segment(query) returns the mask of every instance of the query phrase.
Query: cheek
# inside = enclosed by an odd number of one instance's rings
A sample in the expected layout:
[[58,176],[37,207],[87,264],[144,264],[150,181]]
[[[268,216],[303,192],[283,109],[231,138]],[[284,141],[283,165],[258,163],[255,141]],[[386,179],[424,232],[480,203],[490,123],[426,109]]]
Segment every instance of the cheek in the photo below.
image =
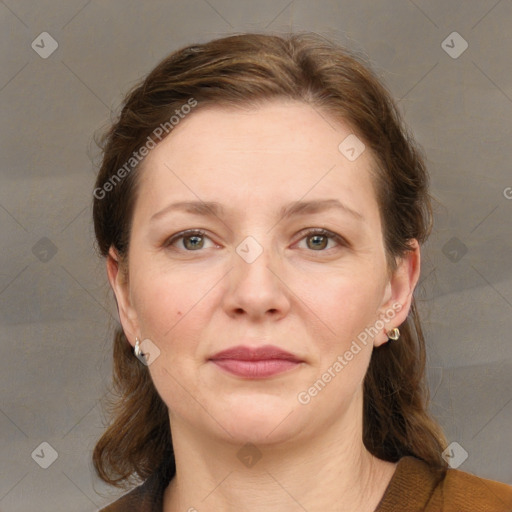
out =
[[194,407],[191,395],[198,395],[199,382],[189,377],[197,374],[197,352],[200,347],[201,334],[204,330],[204,322],[199,321],[206,316],[205,308],[207,304],[204,296],[212,286],[208,281],[201,286],[201,280],[188,273],[173,272],[171,275],[161,271],[155,279],[149,272],[141,272],[134,281],[133,303],[137,313],[142,336],[151,340],[160,350],[159,356],[149,368],[155,387],[164,401],[173,407]]
[[321,337],[327,346],[322,348],[334,348],[338,350],[351,343],[352,339],[362,332],[377,319],[377,312],[382,300],[382,292],[381,279],[372,275],[366,269],[366,272],[338,275],[323,276],[314,283],[310,281],[304,281],[301,290],[297,295],[301,296],[310,309],[309,316],[318,318],[314,323],[324,333]]
[[172,286],[165,286],[165,280],[154,282],[148,280],[143,280],[140,285],[136,287],[136,291],[133,295],[133,303],[138,317],[142,335],[160,342],[166,337],[176,324],[183,316],[186,300],[176,287]]
[[165,343],[168,339],[172,339],[191,319],[201,311],[201,305],[213,285],[211,276],[207,279],[202,279],[190,272],[172,271],[174,272],[141,272],[135,277],[132,296],[134,305],[143,335],[148,337],[152,336],[158,341]]
[[313,305],[310,319],[305,323],[313,323],[313,317],[317,316],[321,321],[315,320],[318,331],[309,333],[314,343],[314,377],[309,379],[302,389],[298,400],[313,399],[319,408],[344,410],[358,391],[366,374],[373,350],[373,338],[366,329],[374,324],[378,317],[376,312],[380,303],[380,289],[375,286],[376,280],[368,280],[368,272],[365,278],[343,277],[328,280],[329,284],[321,291],[317,291],[308,297],[308,304]]

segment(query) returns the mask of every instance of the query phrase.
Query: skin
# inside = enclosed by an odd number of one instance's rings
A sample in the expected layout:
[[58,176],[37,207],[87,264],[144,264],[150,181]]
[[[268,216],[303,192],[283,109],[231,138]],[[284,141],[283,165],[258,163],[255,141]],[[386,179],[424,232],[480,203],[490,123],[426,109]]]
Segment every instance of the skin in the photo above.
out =
[[[108,277],[116,296],[122,326],[131,344],[149,338],[161,354],[148,366],[154,385],[169,409],[177,472],[164,495],[164,512],[193,510],[254,511],[374,511],[397,465],[377,459],[368,452],[362,442],[362,386],[373,348],[389,341],[385,332],[405,322],[419,275],[420,257],[418,243],[391,274],[387,265],[380,214],[370,172],[372,157],[368,149],[351,162],[337,148],[352,130],[303,103],[278,100],[250,110],[211,106],[190,113],[147,157],[142,168],[139,195],[135,206],[126,276],[114,249],[107,258]],[[273,344],[300,357],[304,362],[289,372],[260,380],[246,379],[225,373],[208,359],[216,352],[240,344],[255,346]],[[306,406],[298,402],[297,394],[311,387],[363,331],[398,303],[403,307],[353,358]],[[278,209],[297,200],[337,199],[363,218],[336,209],[281,218]],[[226,210],[223,215],[206,217],[171,210],[152,221],[151,217],[176,201],[199,201],[221,202]],[[235,251],[247,236],[253,236],[264,251],[250,264]],[[256,446],[250,454],[262,457],[249,468],[236,455],[247,442]],[[202,238],[178,239],[166,246],[171,236],[187,229],[203,229],[208,233]],[[306,234],[307,228],[323,228],[340,235],[347,243]]]

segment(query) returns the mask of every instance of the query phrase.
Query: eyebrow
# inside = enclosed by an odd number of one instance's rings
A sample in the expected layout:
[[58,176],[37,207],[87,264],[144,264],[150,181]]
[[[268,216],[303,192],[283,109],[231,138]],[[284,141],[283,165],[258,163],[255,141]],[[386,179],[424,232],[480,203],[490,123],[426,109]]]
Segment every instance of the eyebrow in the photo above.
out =
[[156,213],[151,217],[151,221],[158,219],[172,211],[179,210],[189,213],[204,216],[215,216],[219,217],[225,215],[225,209],[220,203],[216,202],[192,201],[183,201],[179,202],[173,203]]
[[[357,211],[349,207],[336,199],[324,199],[326,200],[297,201],[284,206],[280,209],[280,217],[284,219],[294,216],[319,213],[331,209],[336,209],[353,217],[358,220],[364,220],[363,215]],[[167,214],[173,211],[180,210],[184,212],[207,217],[220,217],[225,216],[226,210],[220,203],[213,201],[206,202],[204,201],[181,201],[169,205],[152,216],[151,221],[158,219]]]
[[357,211],[353,209],[336,199],[327,199],[325,200],[298,201],[281,208],[280,213],[280,217],[285,218],[290,217],[295,215],[319,213],[331,209],[337,209],[359,220],[364,220],[363,215]]

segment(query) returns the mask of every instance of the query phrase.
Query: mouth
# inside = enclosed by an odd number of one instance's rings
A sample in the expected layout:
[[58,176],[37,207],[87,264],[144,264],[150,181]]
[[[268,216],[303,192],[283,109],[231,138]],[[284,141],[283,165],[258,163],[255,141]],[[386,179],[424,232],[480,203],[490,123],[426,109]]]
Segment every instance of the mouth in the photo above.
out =
[[222,351],[212,356],[209,360],[222,370],[240,377],[255,379],[256,378],[265,378],[289,371],[300,366],[303,361],[296,356],[277,347],[269,345],[253,348],[240,345],[235,347]]

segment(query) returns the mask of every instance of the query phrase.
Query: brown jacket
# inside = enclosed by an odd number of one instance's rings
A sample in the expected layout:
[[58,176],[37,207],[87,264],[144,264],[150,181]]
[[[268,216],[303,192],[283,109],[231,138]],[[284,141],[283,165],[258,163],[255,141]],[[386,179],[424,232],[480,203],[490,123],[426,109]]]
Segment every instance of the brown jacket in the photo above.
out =
[[[468,473],[454,469],[448,469],[443,477],[438,477],[427,464],[414,457],[408,456],[400,459],[394,474],[379,504],[374,512],[512,512],[512,486],[502,483],[477,477]],[[163,512],[162,506],[163,492],[169,482],[156,473],[139,486],[99,512]]]

